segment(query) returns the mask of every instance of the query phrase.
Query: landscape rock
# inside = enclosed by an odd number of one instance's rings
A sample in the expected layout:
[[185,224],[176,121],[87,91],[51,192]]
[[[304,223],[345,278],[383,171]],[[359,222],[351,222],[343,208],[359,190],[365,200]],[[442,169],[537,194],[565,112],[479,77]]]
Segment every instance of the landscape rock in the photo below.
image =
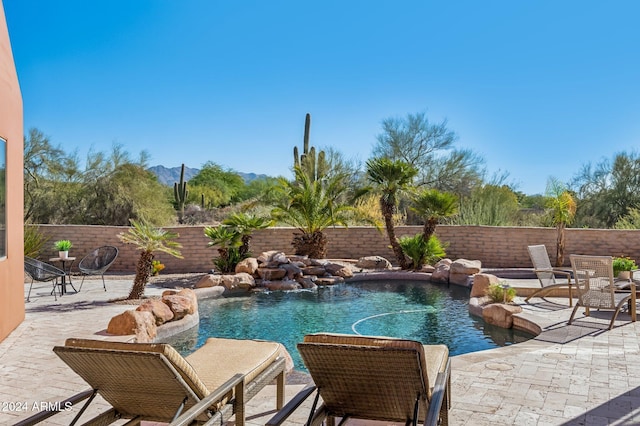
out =
[[522,307],[517,305],[499,304],[495,303],[483,307],[482,314],[483,319],[489,324],[504,328],[511,328],[513,324],[513,319],[511,315],[522,312]]
[[480,273],[475,275],[474,276],[470,297],[484,297],[486,294],[486,292],[490,285],[499,283],[500,279],[496,276],[491,274],[484,274]]
[[195,285],[195,288],[200,288],[213,287],[222,285],[222,275],[206,274],[208,275],[204,275]]
[[298,282],[294,281],[287,280],[285,281],[271,281],[264,284],[264,287],[272,291],[276,291],[283,290],[283,291],[300,289],[302,286]]
[[444,259],[435,264],[435,268],[431,276],[430,281],[436,283],[448,284],[449,280],[451,261],[448,259]]
[[300,267],[293,263],[288,263],[290,264],[281,264],[278,268],[283,269],[286,271],[286,278],[290,280],[294,280],[299,277],[303,275],[303,271]]
[[196,312],[197,307],[194,306],[190,297],[176,294],[171,295],[166,295],[162,297],[162,301],[169,307],[174,314],[174,320],[179,320],[183,318],[187,315]]
[[281,252],[277,252],[279,253],[274,254],[271,260],[271,262],[274,262],[280,264],[284,264],[289,263],[289,260],[285,254]]
[[160,325],[166,322],[170,321],[174,318],[174,314],[168,306],[162,300],[158,299],[150,299],[141,303],[136,309],[138,311],[146,311],[150,312],[154,317],[156,325]]
[[304,275],[311,275],[322,276],[326,274],[326,271],[324,267],[320,266],[309,266],[302,269]]
[[344,282],[344,278],[336,276],[332,276],[334,277],[320,277],[316,279],[315,284],[318,285],[328,286],[337,284],[342,283]]
[[451,264],[451,273],[461,274],[472,275],[479,273],[481,270],[481,260],[476,260],[458,259]]
[[236,265],[235,270],[236,273],[240,273],[243,272],[252,275],[255,273],[258,268],[258,259],[251,257],[242,260]]
[[359,259],[357,263],[356,262],[356,267],[364,269],[392,269],[392,265],[388,260],[383,257],[379,256],[367,256]]
[[310,277],[305,276],[298,278],[297,281],[304,289],[313,289],[317,287],[315,283],[315,281],[316,277]]
[[287,270],[280,268],[269,268],[259,267],[256,272],[261,279],[269,281],[272,280],[281,280],[287,274]]
[[267,251],[262,253],[257,257],[257,261],[262,264],[265,263],[269,263],[275,254],[280,252],[274,250],[270,250],[272,251]]
[[450,270],[449,275],[449,283],[457,285],[466,287],[470,287],[472,285],[473,281],[472,276],[462,273],[457,273]]
[[136,342],[143,343],[151,343],[157,334],[157,328],[154,316],[151,312],[147,311],[129,310],[113,317],[110,321],[107,327],[107,333],[115,335],[130,335],[132,334],[136,336]]

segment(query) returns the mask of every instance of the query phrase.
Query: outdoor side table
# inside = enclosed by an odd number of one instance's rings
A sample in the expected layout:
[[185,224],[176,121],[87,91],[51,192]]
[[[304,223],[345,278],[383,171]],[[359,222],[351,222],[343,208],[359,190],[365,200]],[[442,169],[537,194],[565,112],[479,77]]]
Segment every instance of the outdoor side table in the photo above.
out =
[[[66,258],[54,257],[49,259],[50,262],[60,262],[62,266],[62,270],[66,274],[62,276],[61,283],[61,292],[60,290],[61,295],[66,294],[66,289],[67,279],[72,288],[77,292],[77,291],[73,285],[71,279],[71,269],[73,264],[77,257],[68,257]],[[68,263],[68,268],[66,267]]]

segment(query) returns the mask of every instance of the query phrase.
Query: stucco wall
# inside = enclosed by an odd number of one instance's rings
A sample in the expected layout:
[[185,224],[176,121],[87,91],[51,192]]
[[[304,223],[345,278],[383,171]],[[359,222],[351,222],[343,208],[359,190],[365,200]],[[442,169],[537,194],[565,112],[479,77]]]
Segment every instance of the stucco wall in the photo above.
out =
[[[555,259],[555,246],[556,230],[551,228],[501,227],[475,226],[438,226],[437,234],[442,241],[449,244],[446,255],[451,258],[480,259],[485,267],[532,267],[526,247],[533,244],[546,244],[551,257]],[[123,245],[116,236],[128,229],[123,227],[62,225],[41,225],[41,230],[50,238],[42,259],[57,255],[51,247],[53,241],[60,239],[70,239],[74,245],[69,255],[78,257],[77,261],[92,248],[102,245],[116,245],[120,250],[120,255],[111,272],[134,272],[138,255],[133,246]],[[640,261],[640,245],[636,244],[640,236],[640,230],[567,229],[566,265],[569,253],[605,255],[627,255]],[[376,229],[367,227],[331,228],[325,230],[328,238],[328,258],[357,258],[369,255],[380,255],[394,261],[385,233],[380,233]],[[163,254],[157,256],[166,266],[165,273],[192,272],[205,272],[212,268],[211,258],[218,256],[215,248],[209,248],[201,226],[167,228],[180,234],[179,241],[183,246],[182,253],[185,259],[176,259]],[[295,230],[291,228],[271,228],[256,232],[251,242],[251,250],[255,254],[268,250],[280,250],[288,253],[292,252],[290,243]],[[421,231],[421,227],[398,227],[397,236],[412,235]]]
[[0,0],[0,135],[7,143],[7,257],[0,260],[0,340],[4,339],[9,333],[17,327],[24,318],[23,250],[23,129],[22,100],[11,49],[2,0]]

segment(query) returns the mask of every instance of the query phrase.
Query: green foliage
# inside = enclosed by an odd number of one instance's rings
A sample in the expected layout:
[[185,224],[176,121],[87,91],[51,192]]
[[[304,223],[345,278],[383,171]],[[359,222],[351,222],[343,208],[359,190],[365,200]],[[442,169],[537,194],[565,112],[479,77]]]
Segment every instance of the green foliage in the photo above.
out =
[[[220,195],[210,198],[215,201],[207,201],[215,207],[226,206],[233,202],[239,201],[238,195],[245,186],[244,179],[236,172],[230,169],[225,170],[222,166],[210,161],[205,163],[197,175],[190,179],[189,184],[195,194],[205,193],[206,200],[209,200],[209,196],[201,189],[196,190],[196,187],[209,188],[215,188]],[[200,195],[196,195],[197,199],[194,203],[199,203],[200,199]],[[193,202],[191,198],[189,202]]]
[[634,260],[627,257],[614,257],[612,262],[613,266],[613,270],[614,276],[617,276],[620,271],[630,271],[638,268]]
[[619,219],[614,226],[615,229],[640,229],[640,209],[636,208],[630,208],[627,214]]
[[173,240],[180,236],[176,233],[170,232],[160,228],[156,227],[149,222],[143,219],[139,221],[131,219],[131,223],[132,227],[126,232],[118,234],[119,239],[124,243],[133,245],[141,252],[136,269],[136,275],[128,299],[138,299],[142,297],[145,287],[149,280],[150,275],[153,270],[153,260],[155,252],[162,252],[177,258],[183,258],[180,252],[181,244]]
[[184,179],[185,167],[184,162],[181,167],[180,180],[174,183],[174,196],[176,207],[178,211],[178,215],[179,223],[183,223],[184,209],[185,205],[188,195],[187,183]]
[[433,235],[430,237],[428,241],[425,241],[422,234],[417,234],[412,237],[408,236],[400,237],[399,242],[400,246],[405,254],[412,260],[412,265],[413,269],[417,270],[421,269],[424,264],[432,264],[445,257],[446,253],[441,243],[437,237]]
[[298,168],[304,173],[313,181],[323,179],[327,174],[329,170],[329,165],[326,159],[325,152],[321,150],[316,155],[316,148],[309,146],[310,124],[311,118],[308,112],[305,117],[305,126],[303,142],[303,153],[299,154],[298,148],[294,147],[293,156],[294,154],[294,167]]
[[39,256],[44,246],[49,239],[42,233],[37,225],[25,224],[24,229],[24,256],[35,258]]
[[415,195],[412,200],[413,204],[411,208],[414,212],[424,219],[423,239],[427,242],[435,231],[437,225],[441,219],[448,218],[458,213],[458,198],[453,194],[439,191],[435,189],[424,190]]
[[163,264],[158,260],[153,260],[152,263],[152,269],[151,273],[153,276],[157,276],[164,268],[165,270],[165,265]]
[[468,197],[463,197],[460,201],[460,206],[458,215],[452,219],[452,223],[460,225],[508,226],[514,223],[519,208],[516,194],[506,185],[499,186],[487,184],[475,188]]
[[72,246],[72,242],[69,240],[59,240],[55,242],[54,243],[53,248],[58,251],[69,251]]
[[640,153],[634,152],[630,153],[622,152],[614,156],[612,160],[605,159],[594,165],[586,163],[573,180],[571,186],[575,188],[578,207],[575,223],[577,227],[594,227],[611,228],[620,220],[629,214],[631,209],[640,208]]
[[505,302],[508,303],[512,302],[516,295],[516,289],[507,285],[504,281],[503,282],[492,284],[487,288],[486,295],[490,298],[493,303],[501,303]]
[[443,191],[459,194],[467,194],[470,190],[481,182],[483,159],[469,150],[457,150],[453,148],[457,137],[453,130],[448,129],[446,119],[439,123],[431,123],[425,113],[409,114],[403,118],[387,118],[382,121],[382,132],[377,137],[377,143],[373,149],[373,157],[384,157],[394,160],[400,160],[414,167],[418,172],[418,180],[423,185]]
[[156,176],[146,170],[147,155],[143,152],[135,162],[120,145],[115,145],[110,153],[90,152],[86,158],[84,170],[80,167],[78,159],[73,155],[67,155],[61,148],[53,146],[49,139],[36,129],[31,129],[24,142],[24,219],[34,223],[121,225],[128,225],[131,218],[135,219],[143,217],[155,224],[169,223],[174,216],[167,189],[157,181]]
[[[242,244],[242,234],[239,229],[232,226],[224,225],[220,225],[215,227],[204,227],[204,234],[211,240],[208,244],[208,247],[218,246],[219,257],[213,260],[214,264],[220,272],[225,273],[235,272],[235,267],[239,261],[243,259],[240,253],[240,247]],[[247,258],[248,252],[245,256]]]

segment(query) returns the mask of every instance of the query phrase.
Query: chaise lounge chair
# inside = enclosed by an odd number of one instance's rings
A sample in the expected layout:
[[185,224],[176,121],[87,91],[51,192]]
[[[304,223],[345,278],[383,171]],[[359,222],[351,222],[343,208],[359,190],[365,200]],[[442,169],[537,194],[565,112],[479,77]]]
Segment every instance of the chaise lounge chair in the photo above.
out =
[[[569,307],[573,306],[573,301],[571,275],[570,271],[552,268],[545,245],[533,245],[527,247],[534,267],[534,271],[540,283],[541,288],[535,291],[525,299],[525,303],[535,296],[541,297],[545,294],[555,289],[564,288],[568,288],[569,294]],[[556,281],[556,275],[565,277],[566,281]]]
[[[331,425],[336,418],[341,418],[341,425],[350,418],[404,423],[416,425],[419,419],[426,425],[448,424],[448,412],[450,405],[450,363],[447,346],[441,345],[424,345],[414,341],[390,338],[320,333],[305,336],[304,341],[297,346],[315,385],[306,387],[266,424],[272,426],[282,424],[302,402],[316,391],[316,396],[306,425],[316,425],[327,419]],[[316,409],[319,397],[324,402]]]
[[636,284],[628,281],[616,282],[613,275],[613,258],[609,256],[570,255],[572,267],[579,296],[568,323],[571,324],[579,307],[584,307],[586,316],[590,315],[590,308],[609,310],[615,310],[608,329],[613,328],[617,316],[624,306],[628,305],[632,322],[636,322]]
[[[110,424],[121,418],[134,419],[134,425],[144,420],[162,422],[180,421],[184,424],[203,423],[212,419],[219,424],[235,414],[236,424],[242,426],[245,421],[244,403],[275,379],[277,383],[277,409],[282,408],[284,400],[284,382],[285,360],[280,355],[282,347],[279,343],[262,341],[212,338],[201,348],[184,358],[168,344],[148,344],[113,342],[77,339],[68,339],[64,346],[56,346],[53,351],[72,369],[90,385],[91,389],[66,400],[74,406],[78,402],[89,398],[72,423],[78,420],[97,394],[113,407],[89,420],[88,424]],[[24,421],[20,425],[35,424],[54,415],[56,410],[39,413]]]

